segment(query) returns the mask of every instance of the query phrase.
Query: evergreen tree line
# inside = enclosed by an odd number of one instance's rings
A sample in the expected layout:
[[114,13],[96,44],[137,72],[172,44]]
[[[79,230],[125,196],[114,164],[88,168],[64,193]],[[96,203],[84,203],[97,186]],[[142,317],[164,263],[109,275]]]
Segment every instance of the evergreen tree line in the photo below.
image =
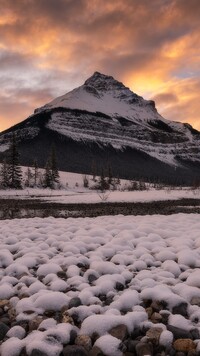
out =
[[43,175],[39,170],[38,165],[36,159],[33,163],[33,168],[28,167],[25,173],[25,182],[23,179],[22,170],[19,163],[19,153],[17,147],[16,139],[15,134],[13,134],[11,142],[7,159],[5,159],[1,165],[0,170],[0,189],[22,189],[23,186],[30,187],[41,187],[54,189],[60,187],[59,170],[58,172],[55,150],[52,146],[51,152],[48,159],[46,163],[45,169]]

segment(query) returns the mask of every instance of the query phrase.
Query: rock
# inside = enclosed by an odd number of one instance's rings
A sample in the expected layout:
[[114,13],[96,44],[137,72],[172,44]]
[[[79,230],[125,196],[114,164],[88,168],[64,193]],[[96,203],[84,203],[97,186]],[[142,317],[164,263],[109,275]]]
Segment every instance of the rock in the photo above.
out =
[[10,320],[11,320],[11,322],[15,320],[16,320],[16,312],[14,308],[10,308],[8,311],[8,315]]
[[161,311],[160,315],[162,316],[162,320],[161,323],[163,323],[165,325],[169,324],[168,323],[168,321],[170,313],[167,311]]
[[151,320],[154,324],[159,323],[162,321],[162,317],[159,313],[155,312],[151,315],[151,319],[150,317]]
[[70,339],[69,344],[74,344],[75,342],[75,340],[77,336],[77,332],[76,331],[72,329],[70,332]]
[[179,328],[171,325],[167,325],[167,329],[173,333],[175,341],[177,339],[192,339],[192,335],[191,335],[190,331],[188,331],[184,329]]
[[67,311],[65,311],[62,313],[62,317],[61,322],[64,323],[69,323],[73,325],[74,325],[74,321],[73,318],[69,315]]
[[96,275],[95,277],[95,275],[91,273],[91,274],[88,275],[88,280],[89,284],[91,284],[98,279]]
[[128,331],[126,325],[122,324],[121,324],[117,326],[112,328],[108,331],[109,334],[114,337],[121,340],[122,341],[123,341],[127,338],[128,334]]
[[135,353],[136,347],[136,345],[141,341],[137,340],[127,339],[124,343],[127,349],[127,352],[134,353]]
[[73,298],[69,301],[69,302],[68,308],[71,309],[69,308],[77,307],[81,305],[82,305],[81,299],[79,297],[75,297]]
[[192,338],[193,340],[200,339],[200,333],[198,329],[196,328],[191,330],[190,331],[190,332],[192,336]]
[[148,307],[147,309],[146,307],[146,312],[148,316],[148,319],[150,319],[153,313],[153,308],[152,307]]
[[88,356],[88,352],[85,350],[83,346],[75,345],[68,345],[64,347],[62,352],[63,356]]
[[44,319],[43,317],[37,316],[35,318],[29,321],[29,332],[32,332],[33,330],[37,330],[39,326]]
[[90,351],[88,355],[91,356],[104,356],[104,355],[100,349],[96,346],[94,346]]
[[82,346],[88,351],[90,351],[92,348],[92,343],[91,338],[87,335],[78,335],[75,340],[75,344],[81,346]]
[[55,311],[53,310],[46,310],[44,313],[45,316],[49,318],[53,318],[55,314]]
[[49,355],[45,352],[35,348],[36,349],[33,349],[30,355],[31,356],[47,356]]
[[151,308],[152,308],[154,312],[158,312],[166,308],[167,304],[166,302],[162,301],[153,301],[151,304]]
[[177,351],[186,352],[190,352],[188,351],[194,350],[196,349],[196,345],[193,340],[189,339],[177,339],[173,344],[174,349]]
[[139,356],[144,356],[146,355],[153,356],[153,347],[151,343],[149,343],[139,342],[136,346],[136,355]]
[[1,299],[3,300],[0,300],[0,308],[4,308],[4,307],[9,305],[9,300],[5,299]]
[[183,302],[177,305],[172,308],[172,313],[175,314],[179,314],[185,317],[188,317],[188,313],[187,310],[188,304],[185,302]]
[[197,356],[200,354],[198,352],[194,350],[190,350],[187,355],[188,356]]
[[200,297],[193,297],[190,302],[191,305],[195,305],[200,306]]
[[7,333],[10,329],[5,323],[1,322],[0,323],[0,341],[2,341],[6,335]]
[[116,286],[115,287],[117,291],[121,291],[124,290],[124,285],[122,283],[118,282],[116,282]]
[[57,274],[58,277],[64,280],[67,280],[67,275],[65,271],[58,271]]
[[150,341],[154,344],[158,345],[159,343],[160,336],[163,331],[163,329],[158,327],[152,327],[147,331],[146,335]]
[[144,332],[142,328],[142,331],[139,327],[135,327],[137,328],[134,328],[133,332],[131,334],[131,339],[135,339],[134,340],[139,337],[141,337],[145,335],[147,330],[144,330]]
[[12,323],[12,326],[14,326],[18,325],[24,328],[27,333],[29,330],[29,324],[27,323],[30,323],[26,320],[20,320],[18,321],[14,321],[16,322]]
[[10,317],[8,317],[4,315],[4,316],[0,318],[0,322],[7,325],[8,326],[12,325],[11,324],[11,322],[9,318]]

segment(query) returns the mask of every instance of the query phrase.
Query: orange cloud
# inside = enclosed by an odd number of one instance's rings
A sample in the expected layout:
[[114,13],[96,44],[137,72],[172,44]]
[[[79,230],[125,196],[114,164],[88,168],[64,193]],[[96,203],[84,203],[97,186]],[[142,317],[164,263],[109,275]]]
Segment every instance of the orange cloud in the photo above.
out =
[[44,104],[52,98],[62,94],[79,85],[96,70],[112,75],[124,83],[137,93],[147,98],[154,97],[157,101],[157,106],[161,113],[172,120],[188,121],[200,129],[198,95],[200,76],[199,62],[200,58],[200,25],[199,21],[200,13],[200,0],[155,0],[151,2],[147,0],[118,0],[114,1],[91,0],[39,0],[0,0],[0,30],[0,130],[20,121],[30,114],[34,108]]

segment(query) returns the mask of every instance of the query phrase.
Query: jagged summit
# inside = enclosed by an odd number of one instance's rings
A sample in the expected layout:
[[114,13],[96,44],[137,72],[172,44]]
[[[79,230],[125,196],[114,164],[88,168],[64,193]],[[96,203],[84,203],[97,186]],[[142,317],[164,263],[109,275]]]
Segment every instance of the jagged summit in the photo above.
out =
[[[84,84],[77,88],[55,99],[41,108],[36,109],[34,113],[42,112],[42,111],[59,107],[74,109],[85,110],[92,112],[100,112],[113,117],[118,116],[129,117],[130,120],[139,121],[144,121],[146,118],[153,119],[155,115],[159,116],[155,107],[155,103],[150,100],[146,100],[134,93],[122,83],[112,77],[95,71],[92,76],[86,80]],[[147,116],[147,111],[149,112]]]
[[112,76],[106,75],[96,71],[94,74],[85,81],[84,85],[93,87],[97,90],[104,91],[117,90],[122,89],[120,90],[128,89],[129,91],[129,88],[125,87],[126,86],[122,83],[113,78]]

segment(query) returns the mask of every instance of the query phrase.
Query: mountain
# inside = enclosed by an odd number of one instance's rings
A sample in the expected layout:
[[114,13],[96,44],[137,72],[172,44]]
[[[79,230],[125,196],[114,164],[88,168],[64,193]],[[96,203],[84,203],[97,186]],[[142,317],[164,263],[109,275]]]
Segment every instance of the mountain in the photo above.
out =
[[200,133],[190,125],[164,119],[157,111],[154,101],[146,100],[134,93],[120,82],[109,76],[95,72],[83,85],[35,110],[33,114],[25,120],[7,130],[0,133],[0,160],[7,155],[12,134],[15,133],[21,157],[21,163],[30,166],[35,158],[41,167],[45,165],[51,147],[53,143],[57,153],[58,165],[60,170],[72,171],[82,173],[92,173],[95,169],[99,174],[103,168],[106,172],[109,166],[112,170],[113,175],[126,178],[143,178],[153,180],[157,179],[163,181],[185,183],[191,183],[200,176]]

